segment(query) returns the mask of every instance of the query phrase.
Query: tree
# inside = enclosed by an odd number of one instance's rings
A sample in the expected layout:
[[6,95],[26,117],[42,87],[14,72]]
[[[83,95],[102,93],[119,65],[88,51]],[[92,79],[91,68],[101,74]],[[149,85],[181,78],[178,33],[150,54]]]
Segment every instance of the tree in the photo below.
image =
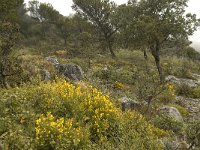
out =
[[67,46],[67,40],[69,37],[71,33],[72,27],[72,22],[71,18],[62,16],[60,16],[59,20],[55,23],[59,31],[61,36],[64,41],[64,45]]
[[[134,19],[135,26],[134,26],[139,33],[135,38],[139,41],[143,41],[143,45],[145,45],[149,47],[152,54],[155,60],[156,66],[160,77],[160,81],[163,82],[164,80],[163,72],[160,63],[160,50],[162,46],[166,41],[180,39],[178,38],[185,37],[189,37],[187,36],[194,34],[192,33],[196,30],[197,24],[197,22],[196,15],[190,14],[186,14],[185,16],[185,9],[187,5],[188,0],[140,0],[138,3],[138,14],[136,22],[136,24]],[[131,1],[130,0],[130,5],[132,4]],[[133,4],[135,4],[135,0],[134,2]]]
[[52,5],[48,3],[40,3],[36,0],[29,2],[29,6],[28,11],[30,12],[30,16],[36,20],[40,23],[41,23],[42,27],[43,38],[44,37],[45,37],[47,31],[50,25],[53,24],[57,23],[57,20],[58,22],[60,16],[61,16],[58,11],[54,9]]
[[88,21],[93,22],[91,23],[95,26],[99,33],[100,38],[104,38],[102,39],[107,43],[107,47],[108,47],[110,52],[113,57],[115,57],[115,54],[113,50],[114,34],[116,33],[119,28],[119,24],[118,23],[114,18],[116,6],[117,5],[113,2],[108,1],[110,0],[73,0],[74,3],[73,8],[75,10],[84,17],[88,19]]
[[19,37],[19,27],[17,23],[19,18],[18,13],[19,8],[22,6],[23,2],[23,0],[2,0],[0,6],[0,86],[2,87],[6,87],[6,78],[9,76],[11,76],[17,73],[16,67],[11,65],[13,64],[10,62],[12,61],[9,57],[13,50],[13,47],[17,41]]

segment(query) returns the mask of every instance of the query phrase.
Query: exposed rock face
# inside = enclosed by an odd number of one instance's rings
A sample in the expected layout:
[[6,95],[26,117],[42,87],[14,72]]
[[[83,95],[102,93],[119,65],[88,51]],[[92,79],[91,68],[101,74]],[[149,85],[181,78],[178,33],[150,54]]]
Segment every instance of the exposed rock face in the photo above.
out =
[[42,69],[41,72],[42,79],[43,81],[47,81],[51,80],[51,75],[49,71],[45,69]]
[[61,65],[61,63],[58,67],[59,74],[60,73],[62,73],[63,74],[71,80],[75,81],[79,81],[83,79],[83,72],[80,66],[79,66],[75,64],[69,64]]
[[164,115],[166,115],[173,118],[178,121],[182,122],[183,120],[183,118],[179,111],[174,107],[166,106],[164,106],[160,108],[160,113]]
[[137,108],[141,106],[141,104],[137,101],[127,97],[123,97],[119,99],[120,103],[121,101],[122,111],[130,110],[131,108],[131,110],[135,109],[139,109]]
[[177,103],[186,108],[189,112],[188,121],[190,122],[198,120],[200,120],[200,99],[184,98],[186,97],[177,96],[176,99],[176,103]]
[[178,85],[187,85],[192,88],[197,87],[199,84],[199,82],[195,80],[190,79],[178,78],[174,76],[170,75],[166,77],[165,80]]
[[54,65],[60,74],[62,74],[66,77],[73,81],[79,81],[83,79],[83,72],[81,68],[81,67],[75,64],[60,64],[57,59],[56,57],[46,57],[47,61],[48,61]]

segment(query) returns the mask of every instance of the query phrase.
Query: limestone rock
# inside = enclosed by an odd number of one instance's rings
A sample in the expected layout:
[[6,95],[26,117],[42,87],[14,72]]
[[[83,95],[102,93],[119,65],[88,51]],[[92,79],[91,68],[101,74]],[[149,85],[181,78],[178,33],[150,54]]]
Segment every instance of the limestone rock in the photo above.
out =
[[57,59],[56,57],[46,57],[47,61],[48,61],[54,65],[56,69],[59,73],[64,75],[66,77],[73,81],[78,81],[82,80],[84,75],[83,76],[83,72],[81,68],[81,67],[75,64],[60,64]]
[[119,101],[121,102],[122,110],[122,111],[137,109],[139,108],[141,104],[137,101],[132,99],[125,96],[125,97],[120,98]]
[[181,96],[177,96],[175,100],[176,103],[182,106],[188,110],[189,112],[188,121],[191,122],[198,120],[200,120],[200,99],[196,99],[183,97]]
[[197,87],[199,84],[199,82],[195,80],[190,79],[178,78],[174,76],[170,75],[166,77],[165,80],[178,85],[187,85],[192,88]]
[[79,81],[82,80],[84,75],[83,76],[83,72],[81,68],[81,67],[75,64],[66,64],[62,65],[60,64],[59,63],[58,68],[59,73],[61,73],[66,77],[67,77],[71,80],[75,81]]
[[45,69],[42,69],[41,72],[42,79],[43,81],[47,81],[51,80],[51,75],[49,71]]
[[183,118],[179,111],[174,107],[166,106],[164,106],[160,108],[160,113],[162,114],[173,118],[177,121],[178,121],[182,122],[183,120]]

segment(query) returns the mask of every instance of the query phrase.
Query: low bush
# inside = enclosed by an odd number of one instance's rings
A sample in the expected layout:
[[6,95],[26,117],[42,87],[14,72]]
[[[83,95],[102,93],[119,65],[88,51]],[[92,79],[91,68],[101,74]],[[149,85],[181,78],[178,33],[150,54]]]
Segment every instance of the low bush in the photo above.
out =
[[60,79],[54,82],[42,83],[34,85],[24,85],[24,87],[11,89],[5,89],[0,91],[1,116],[0,117],[0,140],[12,150],[29,149],[77,149],[100,149],[104,148],[109,149],[115,149],[121,146],[121,149],[125,149],[129,145],[134,149],[162,149],[158,139],[168,134],[164,131],[159,129],[148,123],[142,115],[136,112],[127,112],[123,113],[120,109],[116,107],[110,98],[91,86],[85,83],[84,87],[77,85],[75,86]]
[[192,90],[192,97],[195,98],[200,98],[200,86],[197,87]]
[[165,115],[160,115],[162,116],[157,116],[153,121],[154,125],[159,128],[165,130],[171,131],[175,133],[176,134],[182,134],[184,130],[184,123],[182,122],[177,121],[173,118]]
[[181,84],[183,85],[178,85],[176,89],[177,96],[178,95],[189,97],[192,97],[193,93],[193,88],[192,88],[185,84]]
[[176,93],[176,88],[174,84],[168,84],[164,85],[162,93],[158,96],[159,102],[163,103],[164,104],[172,103],[175,99]]

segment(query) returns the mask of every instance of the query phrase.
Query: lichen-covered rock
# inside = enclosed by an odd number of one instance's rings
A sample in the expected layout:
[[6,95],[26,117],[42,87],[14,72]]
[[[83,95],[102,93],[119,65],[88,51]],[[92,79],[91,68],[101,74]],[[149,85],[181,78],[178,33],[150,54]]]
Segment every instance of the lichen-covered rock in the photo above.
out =
[[191,122],[198,120],[200,120],[200,99],[187,98],[185,97],[177,96],[175,100],[176,103],[186,108],[189,112],[188,121]]
[[83,76],[83,72],[81,68],[81,67],[75,64],[60,64],[57,59],[56,57],[46,57],[47,61],[48,61],[53,64],[60,74],[62,74],[66,77],[73,81],[78,81],[82,80],[84,75]]
[[43,81],[47,81],[51,80],[51,76],[50,72],[46,69],[42,69],[41,72],[41,76]]
[[160,107],[160,112],[163,116],[164,115],[174,118],[177,122],[178,121],[182,122],[183,120],[183,118],[179,111],[178,112],[177,108],[168,106],[162,106],[164,107]]
[[83,76],[83,72],[81,68],[81,67],[75,64],[67,64],[61,65],[61,63],[58,67],[59,74],[60,73],[64,74],[63,75],[71,80],[75,81],[79,81],[82,80],[84,75]]
[[46,57],[46,60],[50,62],[51,63],[56,66],[57,65],[59,65],[59,63],[56,57]]
[[170,75],[166,77],[165,80],[172,83],[179,85],[186,85],[192,88],[197,87],[199,85],[199,81],[190,79],[178,78],[174,76]]
[[137,101],[132,99],[125,96],[125,97],[120,98],[119,101],[121,102],[122,110],[122,111],[137,109],[141,106],[140,102]]

